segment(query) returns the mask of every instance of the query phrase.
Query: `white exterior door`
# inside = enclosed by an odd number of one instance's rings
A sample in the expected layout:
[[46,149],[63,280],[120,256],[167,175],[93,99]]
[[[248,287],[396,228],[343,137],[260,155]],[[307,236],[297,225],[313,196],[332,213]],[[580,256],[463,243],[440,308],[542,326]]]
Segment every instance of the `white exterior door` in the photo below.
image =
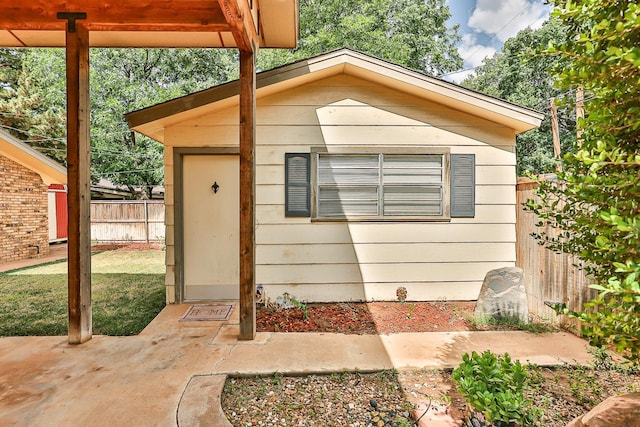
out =
[[182,164],[183,184],[183,222],[184,300],[226,300],[239,298],[239,157],[235,155],[184,155]]

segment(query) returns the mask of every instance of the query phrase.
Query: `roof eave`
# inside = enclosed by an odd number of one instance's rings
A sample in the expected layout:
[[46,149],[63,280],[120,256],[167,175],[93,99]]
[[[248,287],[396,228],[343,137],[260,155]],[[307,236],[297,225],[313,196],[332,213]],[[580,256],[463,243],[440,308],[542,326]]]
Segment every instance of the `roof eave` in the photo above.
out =
[[[474,91],[440,79],[428,76],[400,66],[347,49],[341,49],[260,73],[256,77],[257,96],[264,96],[283,89],[301,85],[307,82],[324,78],[337,74],[344,73],[368,79],[378,75],[374,80],[403,91],[437,102],[451,105],[450,100],[454,101],[453,107],[464,112],[485,118],[513,129],[515,133],[519,134],[538,127],[544,117],[543,113]],[[239,87],[238,81],[234,81],[126,114],[125,117],[131,129],[162,142],[164,127],[181,120],[187,112],[191,115],[203,114],[212,105],[226,100],[231,103],[236,103]]]
[[0,131],[0,154],[25,167],[40,175],[44,183],[48,185],[53,184],[67,184],[67,172],[65,167],[46,156],[9,134],[5,132]]

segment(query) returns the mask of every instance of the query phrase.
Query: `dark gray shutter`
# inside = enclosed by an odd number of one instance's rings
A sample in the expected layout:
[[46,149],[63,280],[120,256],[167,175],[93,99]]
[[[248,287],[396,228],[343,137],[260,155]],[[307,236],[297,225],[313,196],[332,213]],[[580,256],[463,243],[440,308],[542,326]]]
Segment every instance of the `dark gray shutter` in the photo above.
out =
[[471,154],[450,154],[450,167],[451,171],[450,182],[450,194],[451,204],[450,213],[451,217],[474,217],[475,213],[475,155]]
[[285,153],[285,216],[292,217],[306,217],[310,216],[310,153]]

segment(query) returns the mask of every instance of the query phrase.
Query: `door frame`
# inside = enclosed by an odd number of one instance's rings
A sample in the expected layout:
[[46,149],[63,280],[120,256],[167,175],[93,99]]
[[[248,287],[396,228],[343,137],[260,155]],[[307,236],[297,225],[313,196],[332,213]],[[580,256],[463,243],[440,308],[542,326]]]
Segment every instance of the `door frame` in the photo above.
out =
[[183,191],[183,160],[185,155],[239,155],[239,147],[173,147],[174,175],[174,244],[175,250],[174,257],[175,299],[177,303],[181,303],[185,302],[184,297],[184,217]]

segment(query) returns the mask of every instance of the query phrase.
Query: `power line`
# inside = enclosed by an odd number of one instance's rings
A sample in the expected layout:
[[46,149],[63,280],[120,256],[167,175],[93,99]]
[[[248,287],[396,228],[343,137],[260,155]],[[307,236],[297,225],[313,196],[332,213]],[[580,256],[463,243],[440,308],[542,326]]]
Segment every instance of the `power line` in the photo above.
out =
[[114,175],[132,173],[148,172],[161,171],[163,170],[162,166],[161,168],[145,169],[141,169],[125,171],[102,172],[101,171],[100,175]]
[[[525,6],[502,27],[490,37],[487,43],[492,42],[494,38],[506,28],[517,18],[526,11],[529,6],[528,2]],[[482,66],[482,64],[477,66],[469,68],[447,73],[442,74],[438,77],[443,77],[468,71],[472,71]],[[463,63],[472,57],[485,46],[479,46],[477,49],[463,59]]]
[[[493,34],[490,38],[488,42],[490,42],[501,32],[508,26],[528,8],[529,4],[527,3],[524,8],[523,8],[513,17],[499,30]],[[470,55],[463,59],[463,62],[466,61],[472,57],[479,51],[483,48],[480,46]]]

